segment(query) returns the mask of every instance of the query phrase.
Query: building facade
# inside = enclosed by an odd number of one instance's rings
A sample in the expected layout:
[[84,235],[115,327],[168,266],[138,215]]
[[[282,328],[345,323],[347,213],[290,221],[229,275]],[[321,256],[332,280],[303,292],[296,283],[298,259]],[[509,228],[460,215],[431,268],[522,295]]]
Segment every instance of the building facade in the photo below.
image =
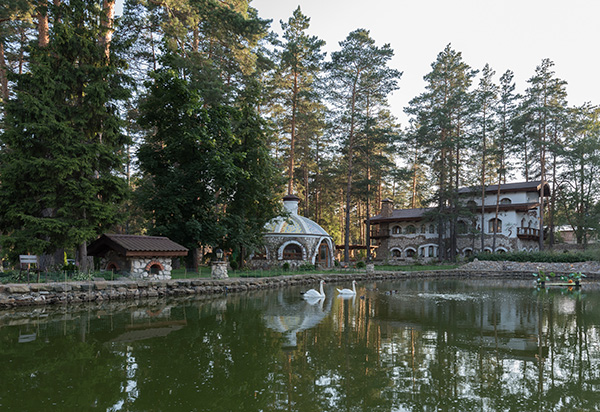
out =
[[283,198],[283,202],[287,215],[275,218],[265,226],[264,247],[250,256],[249,265],[255,268],[267,268],[277,266],[281,266],[287,262],[292,269],[305,264],[312,264],[322,267],[333,267],[335,248],[332,237],[319,225],[315,222],[298,214],[298,203],[300,199],[294,195],[288,195]]
[[[481,251],[498,253],[517,251],[535,251],[539,249],[540,231],[540,214],[541,196],[547,197],[551,194],[547,182],[542,189],[541,182],[535,181],[486,186],[483,206],[481,188],[459,188],[460,201],[464,211],[458,219],[457,226],[457,255],[466,256]],[[372,226],[371,238],[377,246],[376,259],[386,261],[398,261],[431,260],[438,257],[440,236],[435,216],[436,208],[406,209],[394,209],[392,200],[387,199],[382,202],[380,214],[369,219]],[[442,238],[449,238],[448,230]],[[481,233],[483,230],[483,246]]]

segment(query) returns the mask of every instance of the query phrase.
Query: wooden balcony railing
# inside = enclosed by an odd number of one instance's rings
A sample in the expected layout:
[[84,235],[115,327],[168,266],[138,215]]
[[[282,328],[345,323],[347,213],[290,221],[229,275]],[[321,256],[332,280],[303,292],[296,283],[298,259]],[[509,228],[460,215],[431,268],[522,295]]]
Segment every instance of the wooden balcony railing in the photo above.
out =
[[385,230],[379,229],[381,230],[372,230],[371,233],[371,239],[386,238],[390,236],[389,231],[390,230]]
[[517,237],[521,239],[528,240],[539,240],[539,229],[530,228],[522,227],[518,227],[517,230]]

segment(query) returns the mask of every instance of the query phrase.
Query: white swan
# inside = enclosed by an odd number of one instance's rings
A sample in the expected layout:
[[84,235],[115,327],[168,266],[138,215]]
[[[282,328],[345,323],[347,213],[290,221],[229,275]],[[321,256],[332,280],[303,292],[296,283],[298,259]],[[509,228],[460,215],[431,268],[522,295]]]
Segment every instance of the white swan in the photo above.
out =
[[342,289],[338,289],[336,288],[339,294],[340,295],[349,296],[356,295],[356,282],[354,279],[352,282],[352,289],[348,289],[346,288]]
[[324,280],[320,280],[320,291],[314,290],[316,289],[311,289],[303,293],[304,298],[325,298],[325,294],[323,288]]

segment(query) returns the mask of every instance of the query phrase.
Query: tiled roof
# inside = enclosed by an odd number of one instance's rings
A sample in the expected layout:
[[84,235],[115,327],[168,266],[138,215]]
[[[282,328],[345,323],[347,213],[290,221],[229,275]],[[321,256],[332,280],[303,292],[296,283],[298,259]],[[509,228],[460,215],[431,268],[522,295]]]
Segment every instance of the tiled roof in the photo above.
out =
[[98,239],[90,244],[88,248],[88,254],[92,256],[104,256],[108,250],[114,250],[125,256],[186,256],[189,250],[166,237],[156,236],[123,235],[117,234],[104,234]]
[[[533,191],[541,191],[541,181],[528,181],[526,182],[521,182],[502,184],[500,186],[500,192],[510,192]],[[481,186],[477,187],[464,187],[459,189],[458,192],[460,194],[468,194],[473,192],[477,193],[481,193]],[[486,192],[498,192],[498,185],[491,185],[486,187]],[[550,194],[550,188],[547,182],[545,184],[545,193],[548,197]]]
[[414,209],[396,209],[392,211],[392,216],[384,217],[380,215],[377,215],[371,218],[371,222],[388,221],[400,221],[404,220],[408,221],[413,220],[420,220],[424,214],[430,211],[434,210],[434,208],[418,208]]

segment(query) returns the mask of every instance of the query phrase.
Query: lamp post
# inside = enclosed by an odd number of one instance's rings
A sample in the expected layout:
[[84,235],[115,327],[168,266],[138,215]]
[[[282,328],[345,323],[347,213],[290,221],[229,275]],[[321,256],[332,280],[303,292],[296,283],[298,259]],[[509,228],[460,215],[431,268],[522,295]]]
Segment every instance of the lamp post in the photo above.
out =
[[216,279],[221,279],[228,278],[227,262],[223,260],[224,254],[223,250],[219,248],[214,251],[216,259],[211,262],[211,278]]

